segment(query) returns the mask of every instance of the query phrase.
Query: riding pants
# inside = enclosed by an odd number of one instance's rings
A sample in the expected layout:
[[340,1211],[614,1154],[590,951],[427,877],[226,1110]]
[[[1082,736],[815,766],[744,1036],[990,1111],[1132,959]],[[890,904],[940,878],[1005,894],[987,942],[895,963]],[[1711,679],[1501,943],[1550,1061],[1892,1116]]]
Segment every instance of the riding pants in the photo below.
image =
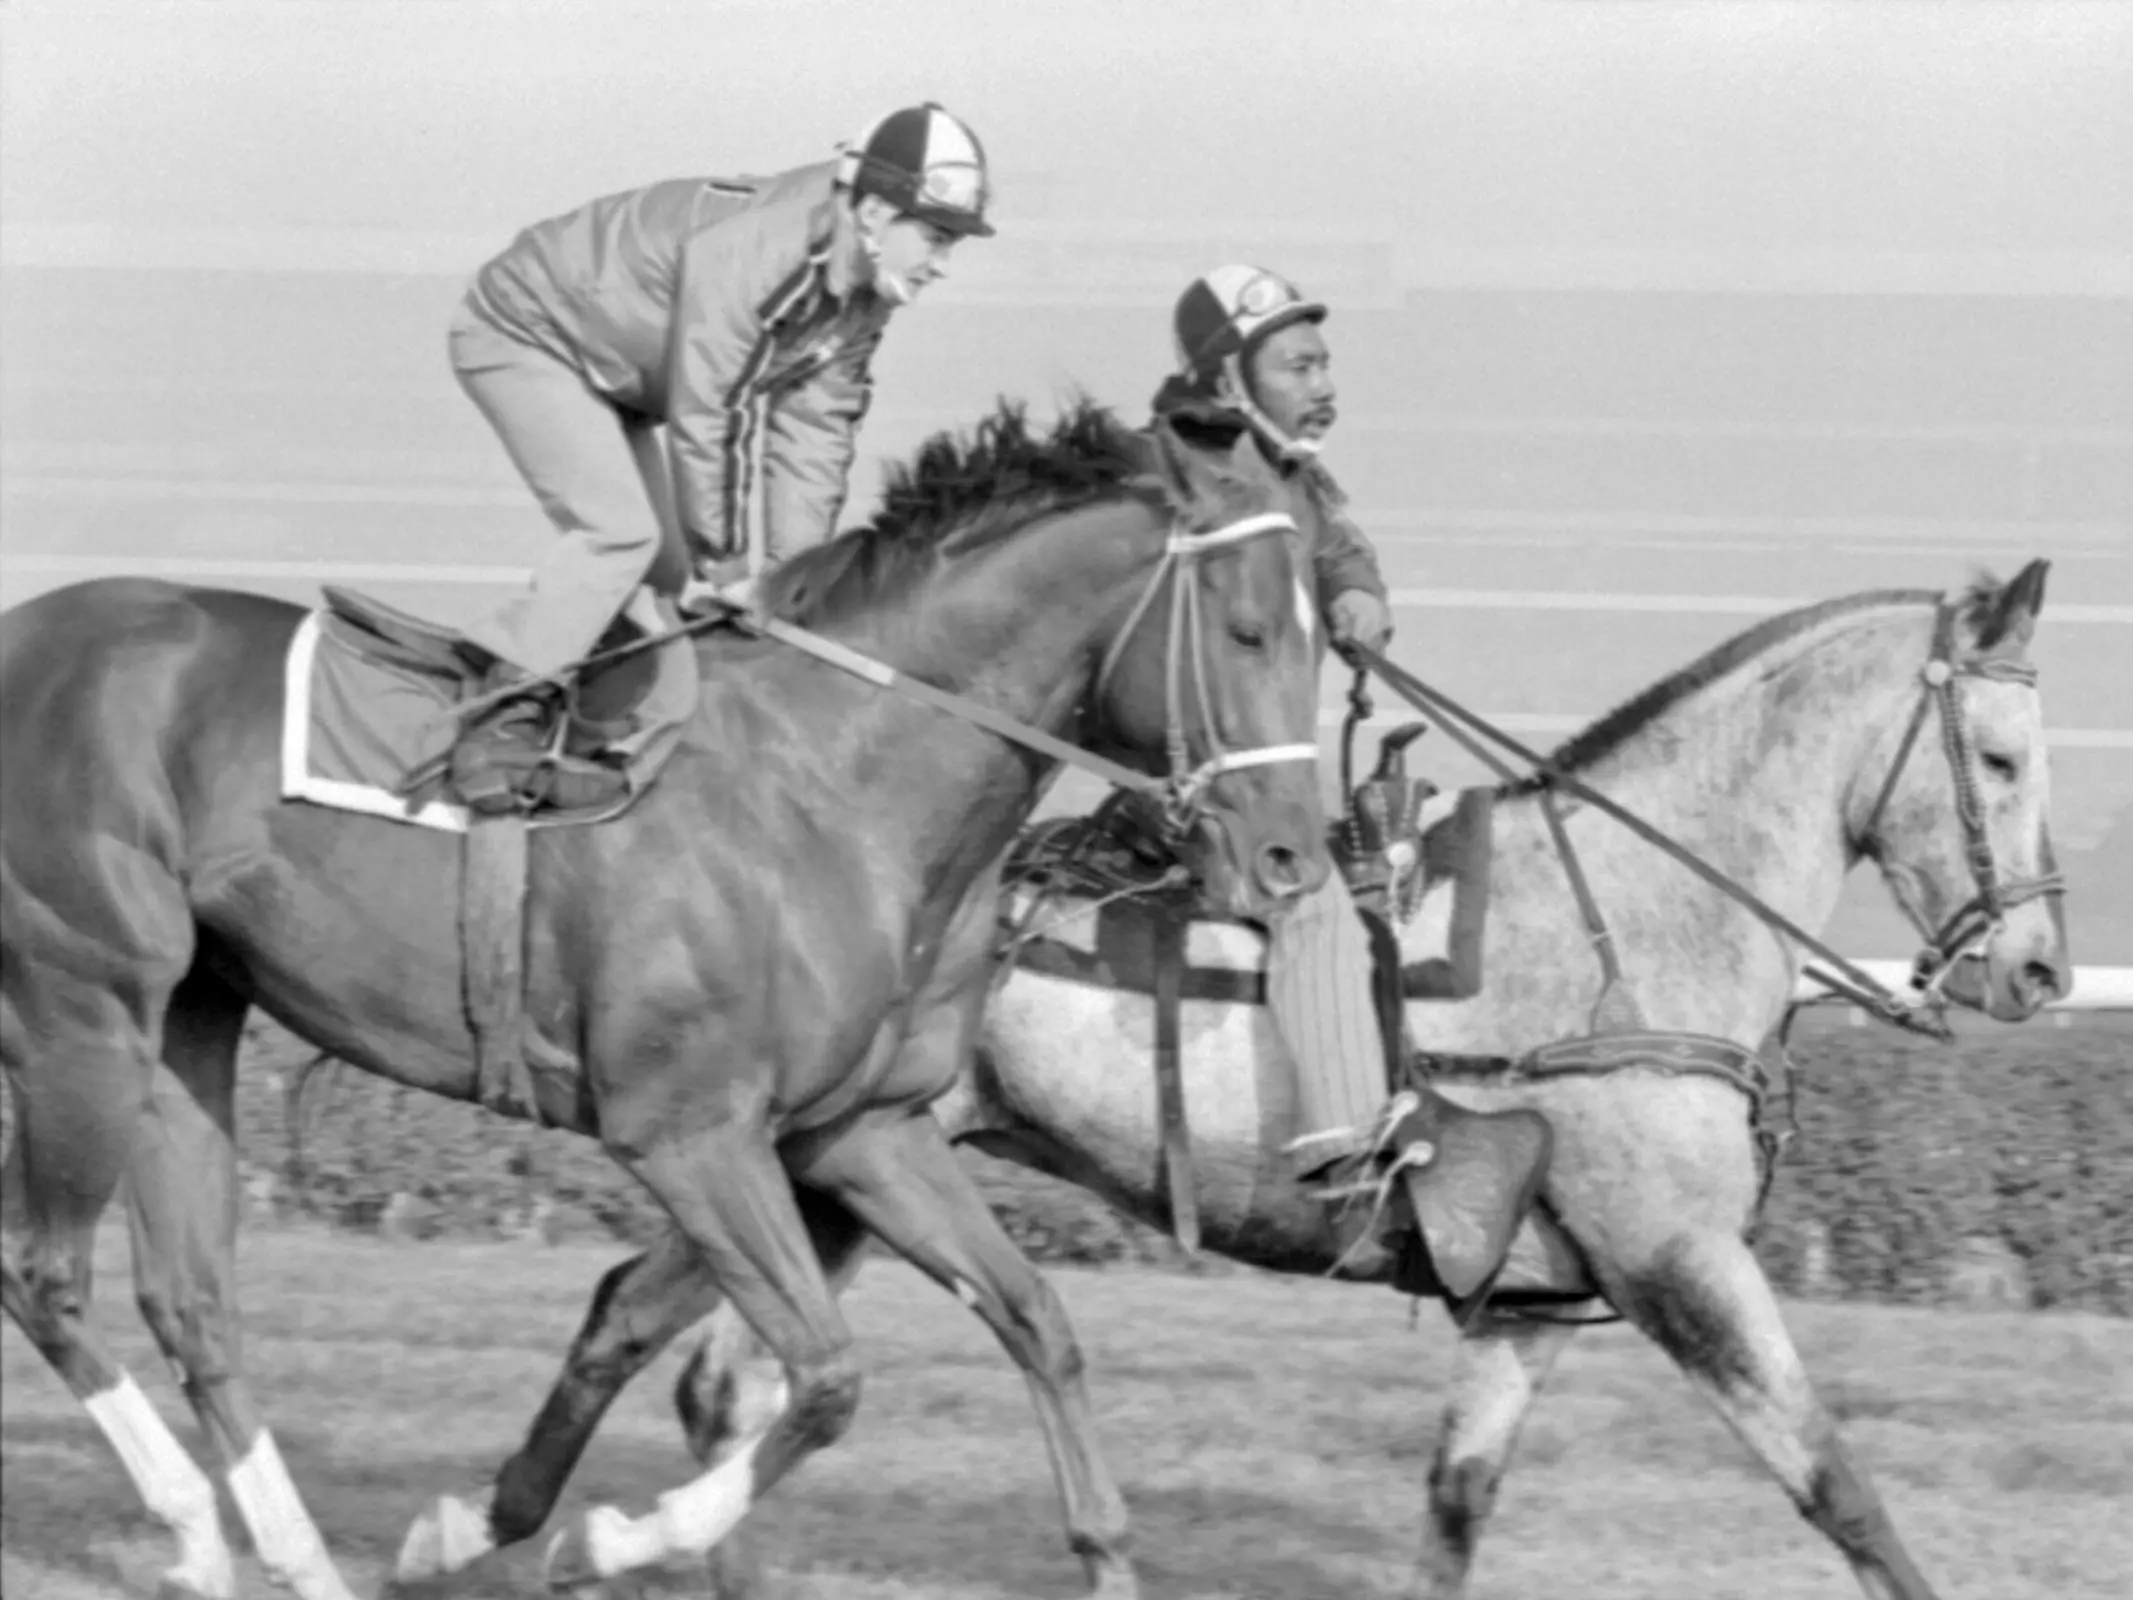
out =
[[1389,1100],[1388,1071],[1372,987],[1372,954],[1367,933],[1345,882],[1336,871],[1318,890],[1272,924],[1267,977],[1267,1003],[1296,1064],[1300,1120],[1292,1155],[1299,1175],[1370,1146],[1372,1129]]
[[[550,674],[590,653],[614,618],[624,610],[647,633],[663,630],[651,589],[677,593],[688,572],[676,519],[664,449],[651,420],[621,414],[561,360],[499,328],[471,299],[462,304],[450,327],[448,348],[459,381],[503,442],[514,464],[561,535],[536,562],[527,588],[466,632],[475,643],[531,674]],[[646,724],[665,723],[694,703],[693,654],[684,648],[659,649],[659,675],[636,711]]]

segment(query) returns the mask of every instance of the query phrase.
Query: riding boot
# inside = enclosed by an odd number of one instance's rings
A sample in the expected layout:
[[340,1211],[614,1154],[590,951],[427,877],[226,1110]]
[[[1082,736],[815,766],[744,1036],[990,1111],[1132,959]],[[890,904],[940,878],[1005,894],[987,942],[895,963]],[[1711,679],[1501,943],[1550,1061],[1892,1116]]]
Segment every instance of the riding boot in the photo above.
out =
[[1416,1106],[1394,1129],[1389,1142],[1396,1154],[1395,1165],[1440,1289],[1455,1307],[1485,1290],[1501,1269],[1515,1235],[1539,1191],[1552,1150],[1553,1130],[1544,1115],[1528,1109],[1483,1113],[1460,1106],[1425,1086],[1416,1095]]
[[465,727],[450,754],[451,787],[470,810],[490,816],[532,811],[548,803],[572,810],[622,799],[628,793],[628,779],[614,766],[555,748],[551,712],[537,699],[521,696],[503,702]]

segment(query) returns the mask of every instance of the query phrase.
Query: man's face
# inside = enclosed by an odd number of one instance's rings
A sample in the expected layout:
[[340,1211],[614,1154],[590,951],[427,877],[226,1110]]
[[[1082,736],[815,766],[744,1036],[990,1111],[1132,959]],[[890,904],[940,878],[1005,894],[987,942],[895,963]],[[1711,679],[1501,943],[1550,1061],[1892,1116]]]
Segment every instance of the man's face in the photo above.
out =
[[1249,359],[1246,372],[1256,402],[1275,426],[1294,439],[1322,440],[1337,419],[1337,392],[1330,374],[1330,353],[1319,324],[1300,320],[1283,327],[1262,340]]
[[899,304],[908,303],[929,284],[945,276],[950,255],[961,237],[931,223],[900,213],[877,196],[867,195],[860,202],[861,228],[872,229],[877,248],[874,263],[875,285],[884,296]]

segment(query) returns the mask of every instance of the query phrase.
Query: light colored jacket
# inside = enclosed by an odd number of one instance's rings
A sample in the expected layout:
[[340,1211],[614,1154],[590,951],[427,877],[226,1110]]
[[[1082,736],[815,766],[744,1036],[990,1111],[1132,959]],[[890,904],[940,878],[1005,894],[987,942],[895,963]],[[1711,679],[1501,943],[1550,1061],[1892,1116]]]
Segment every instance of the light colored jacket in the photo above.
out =
[[766,566],[834,534],[871,389],[870,364],[893,306],[869,286],[847,283],[831,252],[835,216],[834,163],[820,163],[766,178],[678,179],[604,197],[528,228],[476,274],[475,304],[505,330],[561,359],[616,408],[666,423],[678,520],[697,569],[745,555]]
[[1343,592],[1362,589],[1389,603],[1389,595],[1374,546],[1346,511],[1347,497],[1324,466],[1315,461],[1278,468],[1289,491],[1292,514],[1306,533],[1311,554],[1317,600],[1322,612]]

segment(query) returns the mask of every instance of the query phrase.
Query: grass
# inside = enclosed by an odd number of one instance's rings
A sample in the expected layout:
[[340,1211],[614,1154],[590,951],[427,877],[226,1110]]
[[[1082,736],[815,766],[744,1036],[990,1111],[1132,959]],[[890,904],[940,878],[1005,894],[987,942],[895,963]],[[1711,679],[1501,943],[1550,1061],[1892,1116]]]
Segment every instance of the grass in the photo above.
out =
[[[1103,1439],[1134,1513],[1143,1586],[1151,1600],[1399,1594],[1416,1542],[1450,1339],[1433,1312],[1410,1331],[1405,1304],[1385,1292],[1237,1273],[1205,1278],[1119,1267],[1052,1270],[1088,1350]],[[612,1247],[385,1242],[293,1230],[246,1237],[250,1358],[291,1468],[358,1593],[377,1593],[408,1520],[430,1494],[482,1484],[527,1424]],[[1989,1314],[1797,1304],[1789,1313],[1807,1359],[1919,1559],[1947,1597],[2120,1596],[2133,1562],[2133,1478],[2133,1324],[2088,1315]],[[787,1591],[844,1600],[1076,1595],[1080,1590],[1022,1383],[980,1324],[900,1264],[875,1262],[846,1302],[871,1377],[858,1422],[845,1442],[809,1462],[750,1519]],[[1475,1600],[1542,1594],[1597,1600],[1788,1600],[1856,1594],[1845,1568],[1648,1344],[1616,1327],[1581,1334],[1533,1416],[1480,1557]],[[151,1592],[172,1545],[143,1512],[87,1419],[11,1326],[0,1347],[5,1388],[0,1587],[12,1600],[98,1600]],[[671,1354],[624,1398],[603,1428],[565,1504],[603,1497],[640,1512],[685,1469],[665,1395],[679,1361]],[[197,1437],[124,1292],[124,1235],[106,1233],[99,1323],[190,1444]],[[452,1593],[489,1600],[539,1593],[538,1542],[479,1568]],[[246,1594],[268,1592],[247,1557]]]

